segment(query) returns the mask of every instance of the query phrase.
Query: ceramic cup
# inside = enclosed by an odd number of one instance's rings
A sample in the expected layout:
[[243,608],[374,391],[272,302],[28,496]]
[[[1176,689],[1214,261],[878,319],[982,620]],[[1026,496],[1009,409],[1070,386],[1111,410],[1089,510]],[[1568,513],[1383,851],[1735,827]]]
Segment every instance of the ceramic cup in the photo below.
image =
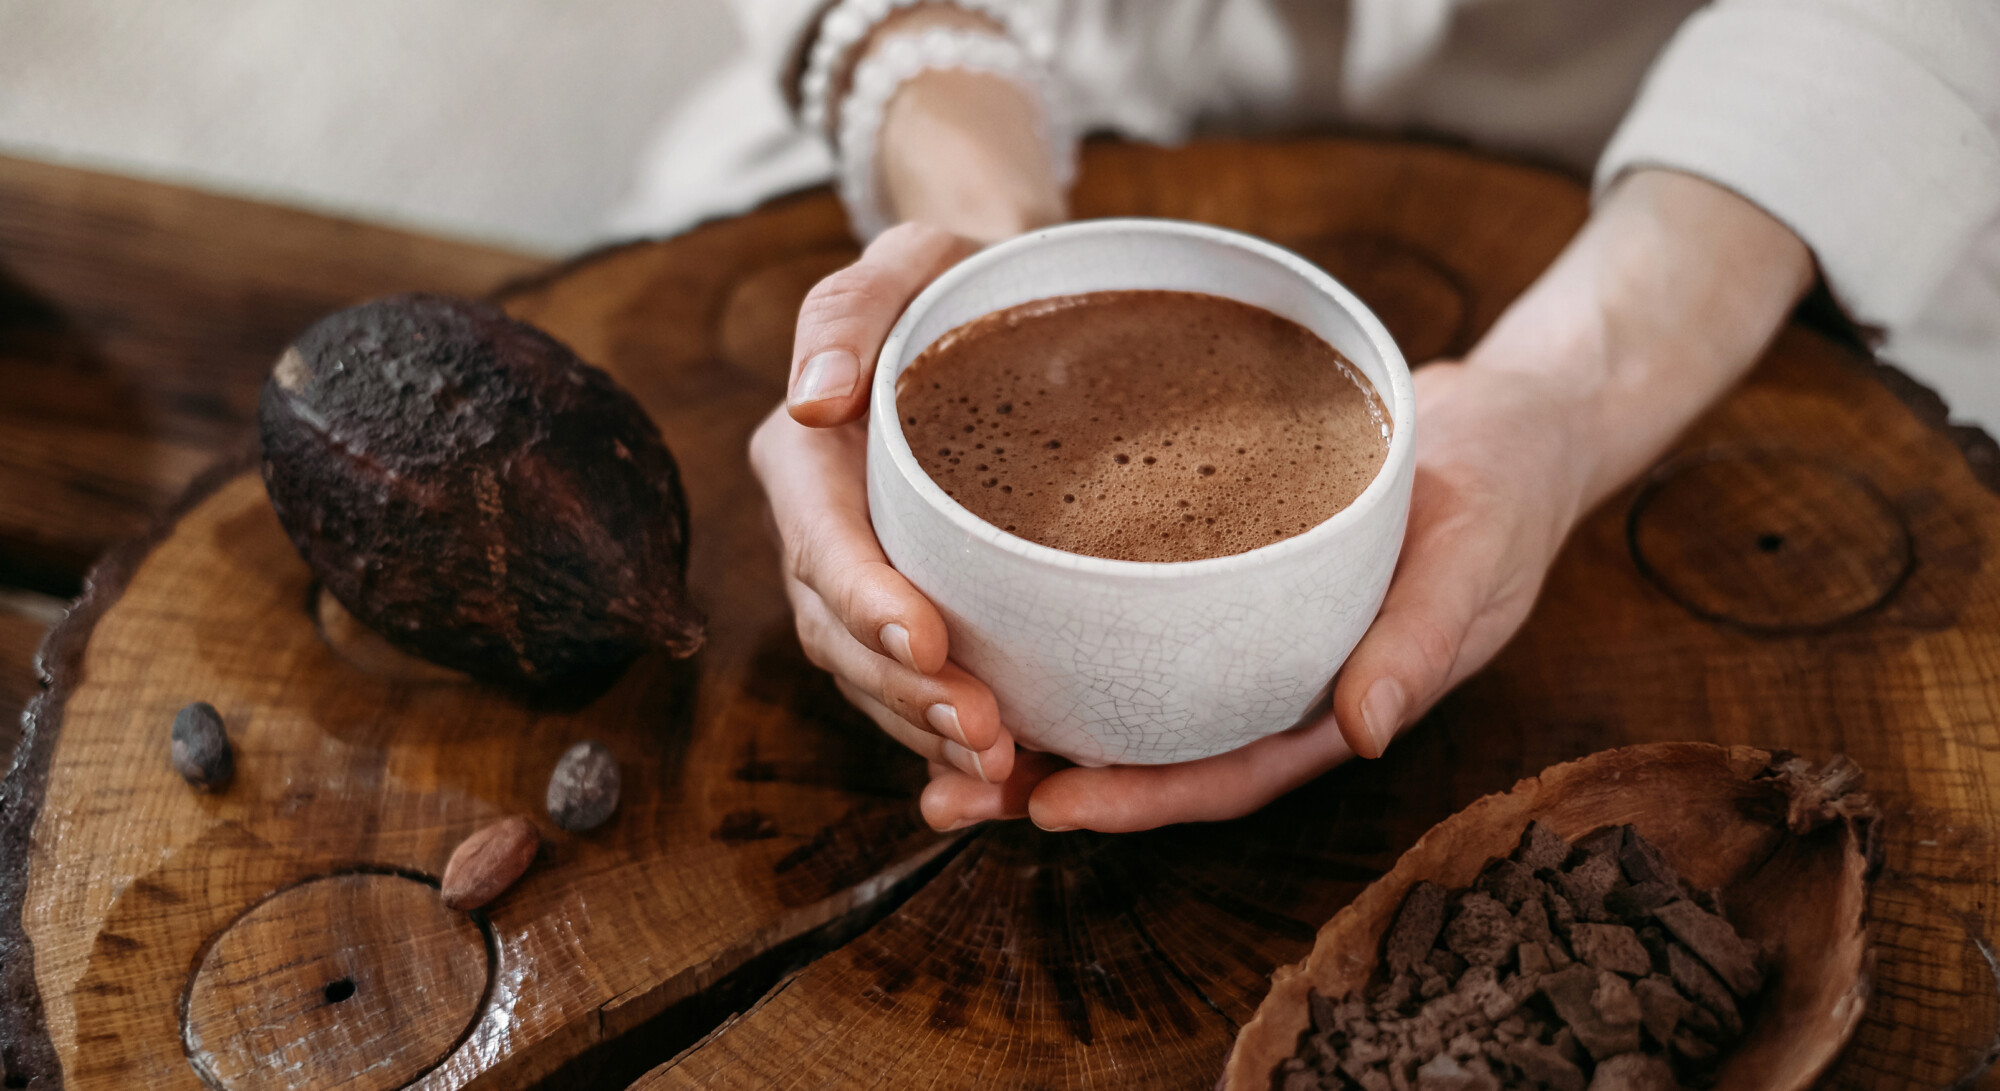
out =
[[[936,604],[948,624],[951,658],[993,688],[1001,717],[1020,743],[1089,765],[1175,763],[1218,754],[1295,725],[1323,699],[1332,677],[1379,610],[1403,540],[1413,477],[1414,403],[1409,369],[1385,328],[1353,294],[1304,258],[1255,237],[1203,225],[1166,220],[1116,219],[1065,224],[1021,236],[981,251],[944,273],[912,302],[884,344],[873,383],[867,454],[868,497],[874,528],[891,563]],[[896,407],[896,377],[941,334],[984,314],[1035,299],[1118,288],[1200,291],[1259,306],[1310,329],[1352,361],[1387,402],[1393,425],[1387,458],[1376,478],[1350,506],[1306,532],[1244,553],[1182,562],[1136,562],[1075,554],[1028,541],[986,522],[949,497],[924,471],[907,444]]]

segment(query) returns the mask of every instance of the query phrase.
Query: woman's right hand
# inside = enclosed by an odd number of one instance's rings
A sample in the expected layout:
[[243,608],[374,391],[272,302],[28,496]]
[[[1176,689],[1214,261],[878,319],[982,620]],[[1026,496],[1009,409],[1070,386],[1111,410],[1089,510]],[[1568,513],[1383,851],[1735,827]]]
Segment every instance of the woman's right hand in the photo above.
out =
[[800,311],[786,404],[774,411],[752,435],[751,464],[765,490],[782,548],[783,577],[803,648],[811,662],[833,675],[845,696],[893,737],[931,761],[996,785],[1007,780],[1014,766],[1014,741],[1001,724],[994,696],[986,686],[950,661],[945,622],[935,607],[887,562],[869,519],[865,480],[866,415],[875,360],[891,328],[911,299],[938,275],[977,248],[976,242],[937,228],[909,222],[878,236],[855,264],[828,276],[811,291]]

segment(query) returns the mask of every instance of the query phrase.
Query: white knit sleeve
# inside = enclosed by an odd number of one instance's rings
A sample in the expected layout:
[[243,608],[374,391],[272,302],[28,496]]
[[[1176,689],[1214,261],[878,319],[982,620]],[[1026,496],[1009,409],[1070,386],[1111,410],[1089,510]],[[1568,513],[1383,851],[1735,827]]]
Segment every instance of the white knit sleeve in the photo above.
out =
[[1746,197],[1788,225],[1810,246],[1832,291],[1855,319],[1869,326],[1893,328],[1916,314],[2000,203],[2000,6],[1991,0],[1720,0],[1689,19],[1652,67],[1639,98],[1603,154],[1595,174],[1599,191],[1634,166],[1663,166],[1705,177]]

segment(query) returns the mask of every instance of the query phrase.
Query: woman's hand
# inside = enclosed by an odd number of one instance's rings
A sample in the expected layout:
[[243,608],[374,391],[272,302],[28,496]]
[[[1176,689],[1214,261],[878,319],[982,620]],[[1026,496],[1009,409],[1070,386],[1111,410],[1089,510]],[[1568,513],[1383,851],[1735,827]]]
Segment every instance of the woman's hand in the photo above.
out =
[[834,675],[843,693],[894,737],[931,761],[982,783],[1004,781],[1013,770],[1014,745],[1000,723],[992,691],[949,661],[945,625],[936,608],[887,562],[869,520],[865,482],[865,422],[873,364],[891,327],[911,298],[940,273],[975,248],[975,243],[936,228],[906,223],[879,236],[857,263],[826,278],[810,292],[800,314],[787,404],[770,414],[751,439],[751,464],[766,492],[782,547],[783,576],[802,644],[810,661]]
[[[989,689],[949,661],[945,624],[935,608],[887,563],[868,516],[865,483],[865,418],[874,363],[887,334],[911,299],[937,276],[980,245],[1064,218],[1064,200],[1055,180],[1035,101],[1010,81],[977,72],[927,71],[905,83],[887,105],[881,129],[878,161],[888,201],[902,224],[874,240],[855,265],[831,275],[813,289],[800,310],[786,403],[763,422],[751,440],[751,462],[767,494],[782,547],[785,586],[808,659],[833,674],[843,694],[891,735],[933,763],[980,783],[1006,781],[1014,767],[1014,748]],[[891,36],[937,26],[998,31],[986,16],[950,8],[918,6],[885,19],[864,50]]]

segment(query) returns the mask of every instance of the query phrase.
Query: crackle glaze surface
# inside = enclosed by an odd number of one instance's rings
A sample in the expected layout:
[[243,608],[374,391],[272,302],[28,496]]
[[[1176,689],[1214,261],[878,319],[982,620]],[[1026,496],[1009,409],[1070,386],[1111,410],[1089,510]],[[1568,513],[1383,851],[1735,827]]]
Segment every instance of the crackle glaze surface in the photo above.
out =
[[[874,382],[867,458],[871,519],[890,561],[939,607],[949,626],[952,658],[993,687],[1004,721],[1021,743],[1091,765],[1173,763],[1221,753],[1293,725],[1322,699],[1327,683],[1378,611],[1401,545],[1413,476],[1413,399],[1408,367],[1387,332],[1358,299],[1309,262],[1259,239],[1206,226],[1160,220],[1099,220],[1046,229],[990,248],[951,269],[913,302],[885,344]],[[982,314],[1034,299],[1109,288],[1203,291],[1257,305],[1301,324],[1332,344],[1364,373],[1388,403],[1394,428],[1381,474],[1349,508],[1302,534],[1239,555],[1171,563],[1120,561],[1068,553],[1029,542],[988,524],[951,499],[922,471],[896,422],[895,377],[943,333]]]

